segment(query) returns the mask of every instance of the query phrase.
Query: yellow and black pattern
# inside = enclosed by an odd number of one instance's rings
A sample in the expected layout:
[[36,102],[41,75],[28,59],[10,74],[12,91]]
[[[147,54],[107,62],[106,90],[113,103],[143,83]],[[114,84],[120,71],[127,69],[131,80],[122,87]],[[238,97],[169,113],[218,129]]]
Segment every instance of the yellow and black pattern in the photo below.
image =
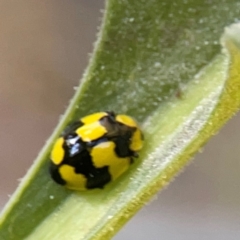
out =
[[142,148],[143,140],[143,135],[136,122],[130,117],[126,115],[117,115],[113,112],[98,112],[84,117],[68,126],[62,134],[56,141],[51,153],[51,158],[50,173],[54,181],[71,189],[78,190],[84,190],[96,188],[102,188],[108,183],[114,180],[128,169],[134,158],[138,156],[137,152]]

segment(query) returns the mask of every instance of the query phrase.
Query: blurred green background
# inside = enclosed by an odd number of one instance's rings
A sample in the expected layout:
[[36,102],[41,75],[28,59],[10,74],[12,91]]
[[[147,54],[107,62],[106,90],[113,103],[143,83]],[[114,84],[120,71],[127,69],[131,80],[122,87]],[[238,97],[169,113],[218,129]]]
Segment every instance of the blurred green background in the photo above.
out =
[[[1,118],[0,131],[0,204],[2,208],[18,184],[18,180],[24,175],[39,151],[51,133],[59,118],[66,108],[70,99],[74,93],[74,88],[78,83],[87,64],[93,45],[102,14],[100,10],[104,8],[104,0],[46,0],[40,1],[22,0],[16,1],[0,0],[0,114]],[[210,239],[227,240],[235,240],[240,239],[240,189],[240,134],[239,130],[240,114],[228,123],[220,133],[212,139],[181,176],[147,206],[138,213],[118,234],[114,239],[119,240],[123,239],[152,240],[164,239],[169,240],[206,240]]]

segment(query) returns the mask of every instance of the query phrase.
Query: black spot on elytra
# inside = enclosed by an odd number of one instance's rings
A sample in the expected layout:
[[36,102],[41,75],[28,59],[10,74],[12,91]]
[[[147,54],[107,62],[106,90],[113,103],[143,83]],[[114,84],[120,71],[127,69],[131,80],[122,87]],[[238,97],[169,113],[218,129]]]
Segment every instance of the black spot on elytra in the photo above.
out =
[[[107,183],[111,181],[111,176],[108,170],[108,166],[105,166],[100,168],[96,168],[93,164],[92,159],[90,155],[90,149],[101,142],[104,142],[108,140],[106,138],[102,138],[96,141],[91,142],[87,143],[84,142],[79,138],[73,145],[67,144],[67,141],[76,138],[77,136],[76,134],[72,134],[70,135],[65,137],[65,141],[63,146],[65,153],[64,159],[62,163],[60,164],[66,164],[71,166],[75,168],[75,173],[84,175],[87,179],[86,188],[90,189],[97,188],[103,188]],[[71,153],[75,152],[75,154]]]
[[60,176],[58,169],[59,171],[59,166],[56,165],[52,163],[50,165],[49,171],[52,178],[55,182],[61,185],[65,185],[66,183],[66,181],[61,178],[61,174]]
[[116,136],[117,137],[112,137],[111,140],[112,141],[115,143],[115,152],[117,155],[117,156],[122,158],[127,157],[135,157],[135,152],[132,151],[129,147],[131,142],[131,138],[134,130],[136,129],[132,128],[129,128],[129,131],[126,131],[124,134]]
[[111,181],[111,176],[108,169],[108,166],[104,166],[106,167],[98,168],[92,168],[90,172],[90,174],[88,174],[87,181],[87,188],[89,189],[98,188],[102,188],[108,183]]
[[115,144],[115,151],[117,155],[118,156],[123,158],[124,157],[128,157],[132,155],[132,153],[129,148],[130,140],[131,139],[127,136],[123,135],[124,136],[118,136],[112,139],[112,140]]

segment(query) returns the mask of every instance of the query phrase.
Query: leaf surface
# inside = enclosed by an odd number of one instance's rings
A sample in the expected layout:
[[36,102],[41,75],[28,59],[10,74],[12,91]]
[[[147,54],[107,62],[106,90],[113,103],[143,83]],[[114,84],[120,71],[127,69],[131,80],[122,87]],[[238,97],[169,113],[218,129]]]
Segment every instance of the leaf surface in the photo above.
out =
[[[110,239],[121,227],[131,217],[158,191],[171,181],[176,174],[188,163],[190,159],[201,147],[240,107],[240,27],[236,24],[228,27],[222,39],[222,48],[219,44],[219,40],[225,26],[232,22],[238,17],[239,1],[173,1],[164,1],[152,0],[146,1],[122,0],[118,1],[108,0],[106,8],[106,12],[91,61],[80,86],[60,123],[4,210],[0,222],[0,239],[26,239]],[[131,115],[141,123],[145,136],[145,144],[139,158],[129,171],[103,190],[95,190],[87,192],[73,192],[55,184],[50,178],[48,172],[49,153],[54,141],[63,128],[72,120],[93,112],[110,110]]]

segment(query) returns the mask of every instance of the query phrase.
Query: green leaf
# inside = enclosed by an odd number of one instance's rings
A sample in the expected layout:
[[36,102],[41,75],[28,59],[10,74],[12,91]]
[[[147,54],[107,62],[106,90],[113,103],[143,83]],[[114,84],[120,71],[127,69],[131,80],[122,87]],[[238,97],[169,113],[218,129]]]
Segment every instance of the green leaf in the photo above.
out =
[[[239,15],[240,2],[234,0],[208,1],[184,0],[180,1],[138,0],[108,0],[102,28],[98,38],[93,56],[80,86],[60,123],[4,210],[0,222],[0,239],[14,240],[27,239],[109,239],[158,191],[171,181],[176,174],[187,164],[194,153],[240,108],[240,26],[236,24],[228,27],[222,39],[222,51],[218,43],[224,27],[235,20]],[[87,192],[73,192],[55,184],[50,178],[48,172],[49,153],[55,139],[68,122],[90,113],[103,110],[114,110],[120,113],[126,113],[136,118],[142,125],[145,136],[144,149],[140,152],[141,157],[126,174],[102,190],[95,190]]]

